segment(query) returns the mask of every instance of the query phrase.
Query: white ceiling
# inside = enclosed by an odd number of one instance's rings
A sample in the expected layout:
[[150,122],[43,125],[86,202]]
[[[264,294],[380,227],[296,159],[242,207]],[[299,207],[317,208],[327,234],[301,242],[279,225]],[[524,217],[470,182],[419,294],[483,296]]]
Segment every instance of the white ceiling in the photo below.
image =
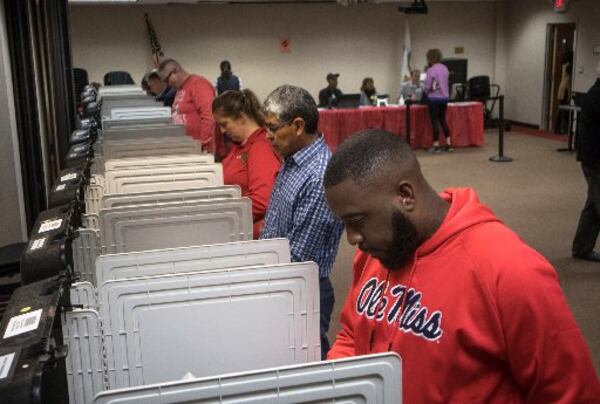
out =
[[[162,4],[199,4],[222,3],[335,3],[341,1],[331,0],[69,0],[69,4],[90,5],[106,5],[129,4],[149,5]],[[356,3],[410,3],[412,0],[346,0],[345,3],[355,4]],[[508,0],[426,0],[426,2],[450,2],[454,1],[467,2],[502,2]]]

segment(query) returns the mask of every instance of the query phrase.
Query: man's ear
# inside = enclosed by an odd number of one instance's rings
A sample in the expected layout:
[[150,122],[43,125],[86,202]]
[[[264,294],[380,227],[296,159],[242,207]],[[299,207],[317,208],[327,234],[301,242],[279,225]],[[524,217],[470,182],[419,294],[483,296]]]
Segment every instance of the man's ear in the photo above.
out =
[[396,184],[395,191],[395,199],[397,207],[404,211],[410,212],[415,209],[415,194],[413,185],[409,181],[401,180]]
[[306,132],[305,131],[306,124],[303,118],[299,117],[296,117],[292,122],[296,135],[300,135]]

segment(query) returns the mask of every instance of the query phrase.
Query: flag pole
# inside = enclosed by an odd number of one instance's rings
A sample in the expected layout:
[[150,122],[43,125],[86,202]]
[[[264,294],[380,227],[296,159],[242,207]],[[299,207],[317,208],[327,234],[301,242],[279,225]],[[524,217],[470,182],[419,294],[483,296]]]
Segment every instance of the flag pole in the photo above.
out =
[[152,54],[152,60],[155,68],[159,66],[160,62],[160,58],[164,56],[162,49],[155,31],[153,26],[148,15],[148,13],[144,13],[144,16],[148,34],[149,38],[150,46]]

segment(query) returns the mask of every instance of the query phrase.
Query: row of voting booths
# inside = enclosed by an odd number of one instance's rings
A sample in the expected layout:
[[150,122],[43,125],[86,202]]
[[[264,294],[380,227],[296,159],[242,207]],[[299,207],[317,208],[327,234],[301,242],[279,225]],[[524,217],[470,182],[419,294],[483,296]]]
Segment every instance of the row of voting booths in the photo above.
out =
[[0,395],[2,403],[31,402],[108,403],[258,402],[401,403],[401,368],[399,356],[390,353],[332,361],[320,361],[318,268],[314,262],[291,262],[287,239],[252,240],[251,200],[242,196],[239,186],[223,185],[223,167],[186,134],[183,126],[171,124],[170,109],[162,107],[135,86],[114,86],[97,89],[87,87],[82,96],[85,106],[79,129],[72,133],[66,163],[51,192],[50,209],[40,214],[20,263],[23,285],[13,295],[0,325]]

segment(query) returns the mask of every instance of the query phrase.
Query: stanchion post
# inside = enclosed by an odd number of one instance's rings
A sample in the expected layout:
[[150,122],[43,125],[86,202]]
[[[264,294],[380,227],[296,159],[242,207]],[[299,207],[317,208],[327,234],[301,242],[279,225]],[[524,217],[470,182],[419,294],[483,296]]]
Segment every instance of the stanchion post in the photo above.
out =
[[406,125],[406,143],[410,146],[411,139],[411,135],[410,131],[411,131],[410,111],[410,107],[412,102],[408,99],[405,104],[406,106],[406,117],[405,121]]
[[507,156],[504,156],[504,134],[505,130],[504,113],[504,96],[500,95],[498,98],[499,102],[499,131],[498,148],[499,150],[498,155],[492,157],[491,156],[489,160],[493,162],[511,162],[513,159]]

